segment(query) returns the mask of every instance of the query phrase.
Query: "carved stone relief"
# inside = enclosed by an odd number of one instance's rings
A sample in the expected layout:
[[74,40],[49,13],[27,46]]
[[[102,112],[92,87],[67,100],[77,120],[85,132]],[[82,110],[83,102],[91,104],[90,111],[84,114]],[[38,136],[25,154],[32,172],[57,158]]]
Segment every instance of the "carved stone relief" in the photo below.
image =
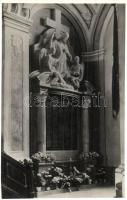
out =
[[[45,26],[46,26],[50,27],[44,31],[40,36],[39,42],[34,45],[34,55],[39,61],[39,70],[34,71],[30,74],[30,78],[34,78],[37,77],[40,81],[40,85],[44,85],[58,87],[67,88],[71,90],[78,90],[80,86],[80,82],[83,78],[83,64],[80,64],[80,60],[79,56],[73,55],[71,51],[72,49],[69,44],[69,28],[64,25],[62,25],[60,20],[58,21],[52,20],[48,18],[43,20]],[[61,11],[60,13],[58,10],[54,12],[55,14],[61,16]]]
[[22,81],[23,75],[23,42],[21,37],[17,35],[11,35],[11,120],[11,150],[14,151],[18,151],[23,150],[23,109],[23,93],[22,89],[23,87],[23,79]]

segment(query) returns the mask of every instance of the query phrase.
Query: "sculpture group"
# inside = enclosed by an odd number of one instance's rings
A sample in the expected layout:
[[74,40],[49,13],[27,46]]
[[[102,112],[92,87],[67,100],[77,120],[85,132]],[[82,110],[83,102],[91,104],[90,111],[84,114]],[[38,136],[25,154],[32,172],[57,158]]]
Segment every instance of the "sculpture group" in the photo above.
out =
[[39,70],[34,71],[30,74],[30,78],[34,78],[36,77],[40,80],[40,84],[43,85],[51,86],[60,87],[66,88],[74,90],[78,90],[80,86],[80,83],[83,78],[83,64],[80,64],[80,58],[77,56],[72,56],[71,52],[70,51],[68,43],[69,37],[69,33],[67,32],[62,32],[58,35],[55,30],[56,29],[50,28],[40,35],[40,39],[38,43],[34,45],[34,53],[36,57],[39,61]]

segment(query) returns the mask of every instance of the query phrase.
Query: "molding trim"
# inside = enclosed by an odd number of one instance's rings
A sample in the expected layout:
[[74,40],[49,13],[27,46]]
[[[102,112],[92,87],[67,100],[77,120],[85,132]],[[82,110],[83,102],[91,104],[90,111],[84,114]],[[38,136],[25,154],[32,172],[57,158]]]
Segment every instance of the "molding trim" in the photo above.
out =
[[10,13],[17,16],[21,16],[20,17],[25,19],[28,20],[30,19],[30,9],[23,6],[25,5],[22,3],[4,3],[3,6],[3,12],[6,13]]
[[24,32],[29,33],[29,29],[32,25],[32,21],[29,21],[20,17],[21,16],[17,16],[13,14],[9,13],[4,13],[3,16],[3,25],[7,25],[6,26],[14,28]]
[[3,25],[14,28],[27,33],[29,32],[29,27],[32,26],[32,20],[30,18],[30,10],[28,8],[24,8],[23,5],[24,4],[3,4],[3,16],[2,14],[3,21]]
[[97,50],[89,52],[82,52],[82,54],[81,55],[84,62],[91,62],[95,61],[102,60],[104,59],[104,55],[105,51],[104,49],[101,49]]

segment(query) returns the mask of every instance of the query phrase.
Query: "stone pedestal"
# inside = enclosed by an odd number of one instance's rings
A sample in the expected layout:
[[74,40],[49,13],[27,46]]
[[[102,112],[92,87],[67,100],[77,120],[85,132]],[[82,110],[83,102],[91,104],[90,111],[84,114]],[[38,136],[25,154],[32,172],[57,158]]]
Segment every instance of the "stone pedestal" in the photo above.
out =
[[116,197],[125,197],[125,187],[124,189],[125,185],[125,174],[124,165],[120,165],[117,169],[116,167],[115,174],[115,185],[116,193]]
[[[33,131],[31,135],[31,144],[32,154],[38,152],[49,153],[53,153],[56,157],[56,161],[69,161],[70,158],[76,160],[78,156],[81,151],[85,152],[89,152],[89,107],[91,99],[89,95],[83,94],[81,92],[69,91],[65,89],[60,89],[44,87],[40,86],[40,90],[36,95],[38,100],[37,105],[35,109],[35,113],[31,113],[33,116],[31,122],[31,131]],[[82,96],[83,97],[82,101],[83,105],[79,108],[78,106],[80,102]],[[68,107],[65,107],[65,102],[66,104],[68,99]],[[69,131],[71,134],[71,140],[69,135]],[[60,143],[54,143],[58,141]],[[76,99],[78,101],[73,101]],[[58,145],[56,150],[56,145]]]

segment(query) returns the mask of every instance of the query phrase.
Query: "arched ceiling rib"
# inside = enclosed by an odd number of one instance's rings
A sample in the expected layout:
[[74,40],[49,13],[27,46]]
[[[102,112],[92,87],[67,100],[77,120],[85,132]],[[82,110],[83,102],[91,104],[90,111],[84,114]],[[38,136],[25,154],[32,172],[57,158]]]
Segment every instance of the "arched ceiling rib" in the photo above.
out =
[[[67,14],[72,21],[76,27],[79,34],[82,38],[84,37],[87,47],[87,51],[89,51],[93,50],[95,39],[96,35],[98,34],[102,27],[101,26],[104,22],[106,16],[109,10],[110,4],[68,4],[55,4],[55,8],[56,7],[57,7]],[[41,9],[45,7],[47,5],[45,4],[24,4],[24,7],[30,8],[31,16],[38,11],[39,7]],[[48,7],[53,7],[54,5],[52,4],[47,4]]]

